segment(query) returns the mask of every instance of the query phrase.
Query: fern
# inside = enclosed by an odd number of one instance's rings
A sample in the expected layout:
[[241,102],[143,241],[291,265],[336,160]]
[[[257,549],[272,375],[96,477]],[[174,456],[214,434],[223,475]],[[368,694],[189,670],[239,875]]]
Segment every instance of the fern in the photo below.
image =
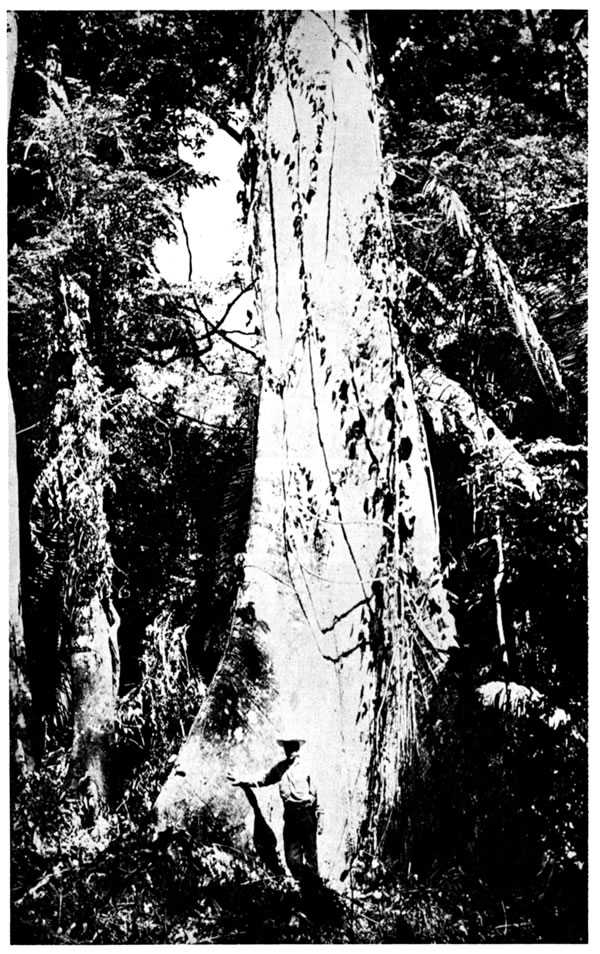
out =
[[477,261],[481,261],[483,269],[497,296],[502,301],[519,337],[527,350],[533,367],[544,389],[559,407],[564,407],[566,391],[558,365],[550,348],[539,332],[528,305],[523,296],[519,293],[509,268],[497,252],[489,239],[475,222],[460,198],[454,190],[434,175],[428,180],[423,189],[423,195],[435,200],[447,221],[456,227],[461,238],[468,239],[470,243],[465,262],[464,277],[471,274]]

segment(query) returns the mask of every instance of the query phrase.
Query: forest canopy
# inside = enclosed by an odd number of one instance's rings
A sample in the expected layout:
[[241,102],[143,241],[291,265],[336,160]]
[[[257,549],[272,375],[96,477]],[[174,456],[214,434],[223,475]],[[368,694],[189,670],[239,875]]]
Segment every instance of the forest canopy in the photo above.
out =
[[[8,368],[12,411],[10,638],[13,943],[80,943],[585,941],[587,928],[587,18],[584,10],[508,10],[19,12],[9,16],[9,78],[14,76],[8,133]],[[278,793],[230,784],[227,773],[255,778],[276,759],[279,727],[290,721],[311,750],[320,780],[319,886],[297,886],[284,870]],[[234,208],[228,255],[216,271],[209,260],[226,230],[227,208]],[[224,207],[208,222],[206,195]]]

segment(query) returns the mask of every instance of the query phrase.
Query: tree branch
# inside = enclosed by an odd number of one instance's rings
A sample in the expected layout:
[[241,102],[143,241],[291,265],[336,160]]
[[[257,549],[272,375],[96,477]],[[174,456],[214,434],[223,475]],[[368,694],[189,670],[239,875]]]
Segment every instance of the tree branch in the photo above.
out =
[[182,212],[179,210],[178,216],[184,237],[188,258],[188,275],[187,279],[188,283],[191,283],[193,270],[193,260],[190,242],[189,235]]
[[202,308],[195,292],[192,292],[192,299],[194,303],[195,309],[186,309],[190,311],[195,311],[204,323],[207,330],[206,334],[196,338],[197,342],[207,339],[210,341],[213,334],[216,334],[233,347],[238,349],[248,354],[259,362],[262,360],[256,353],[242,344],[230,338],[228,334],[221,328],[234,306],[244,294],[248,292],[254,285],[254,280],[250,285],[240,291],[228,304],[222,316],[215,322],[211,321],[206,315]]
[[[214,423],[195,417],[184,412],[175,410],[174,408],[170,407],[167,411],[175,416],[189,421],[199,427],[206,427],[216,429],[220,429],[222,425]],[[139,391],[135,393],[146,402],[161,410],[163,406],[158,402]],[[159,418],[163,424],[168,427],[168,423]],[[247,428],[239,428],[243,430],[247,430]]]
[[239,145],[243,145],[243,133],[237,130],[226,120],[215,115],[215,105],[206,96],[196,93],[197,97],[202,104],[207,107],[206,116],[219,128],[230,136]]
[[552,436],[550,438],[538,440],[524,449],[524,454],[527,460],[536,464],[549,464],[558,461],[572,459],[579,461],[584,461],[587,459],[588,449],[585,444],[569,445]]
[[539,495],[539,479],[531,465],[494,423],[486,413],[476,406],[473,400],[457,382],[445,376],[439,369],[430,366],[415,375],[414,380],[416,396],[421,407],[427,413],[436,434],[457,434],[468,439],[473,452],[488,451],[497,463],[501,479],[505,483],[514,483],[522,489],[526,495],[536,499]]

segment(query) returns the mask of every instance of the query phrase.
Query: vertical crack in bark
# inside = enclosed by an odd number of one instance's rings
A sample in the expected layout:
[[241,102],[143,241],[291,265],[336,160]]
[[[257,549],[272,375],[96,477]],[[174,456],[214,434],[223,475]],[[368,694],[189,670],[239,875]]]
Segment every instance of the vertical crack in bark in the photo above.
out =
[[269,191],[269,207],[274,266],[275,288],[275,310],[278,321],[281,339],[283,340],[283,326],[280,312],[279,301],[279,267],[277,251],[277,241],[273,194],[272,172],[269,163],[267,163],[267,176]]
[[328,174],[327,212],[326,217],[325,261],[327,260],[329,247],[332,195],[333,167],[334,166],[337,131],[337,118],[335,110],[335,92],[333,82],[331,84],[332,111],[333,133],[332,146]]

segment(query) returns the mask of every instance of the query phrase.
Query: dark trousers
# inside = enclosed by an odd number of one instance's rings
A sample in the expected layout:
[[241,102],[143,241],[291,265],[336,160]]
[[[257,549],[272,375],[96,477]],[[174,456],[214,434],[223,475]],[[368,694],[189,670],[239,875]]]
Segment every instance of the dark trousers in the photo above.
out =
[[318,877],[317,844],[317,822],[315,806],[307,804],[294,804],[289,802],[284,804],[284,817],[283,838],[286,863],[292,876],[300,881],[313,877]]

